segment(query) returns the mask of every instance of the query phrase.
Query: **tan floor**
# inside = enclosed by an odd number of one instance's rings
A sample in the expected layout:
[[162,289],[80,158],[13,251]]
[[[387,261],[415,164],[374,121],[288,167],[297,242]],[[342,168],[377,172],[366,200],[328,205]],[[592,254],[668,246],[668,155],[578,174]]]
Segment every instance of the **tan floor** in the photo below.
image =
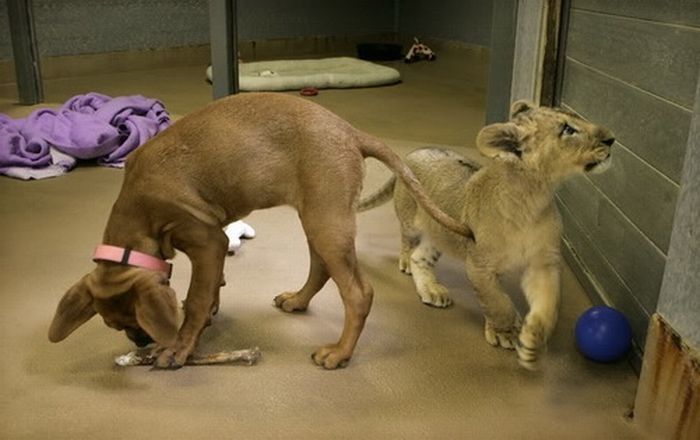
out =
[[[440,278],[452,289],[455,305],[443,311],[421,305],[408,278],[397,271],[398,231],[390,204],[359,216],[357,247],[362,264],[376,291],[375,304],[351,364],[345,369],[328,372],[314,366],[308,356],[315,348],[340,336],[343,309],[333,284],[326,285],[305,314],[286,314],[270,305],[274,294],[298,287],[305,281],[308,258],[305,242],[294,212],[286,208],[255,212],[247,219],[260,234],[227,262],[221,312],[200,343],[203,351],[260,346],[264,359],[256,366],[189,367],[175,372],[112,366],[112,357],[132,349],[126,338],[94,319],[61,344],[50,344],[45,335],[57,301],[69,286],[94,266],[89,257],[100,238],[108,212],[119,188],[122,171],[84,166],[60,178],[29,183],[0,177],[0,229],[3,235],[0,256],[0,317],[2,336],[0,438],[99,439],[415,438],[420,439],[627,439],[641,436],[624,416],[634,399],[636,376],[626,364],[597,365],[583,359],[574,348],[572,334],[575,319],[590,303],[568,269],[564,273],[564,298],[560,322],[541,371],[533,374],[518,367],[514,353],[492,348],[483,340],[481,316],[459,262],[444,257],[439,267]],[[483,120],[486,64],[482,58],[445,53],[433,64],[398,65],[404,76],[404,84],[376,89],[324,91],[314,99],[364,129],[387,139],[403,153],[425,144],[470,145]],[[138,93],[162,99],[173,113],[183,114],[209,102],[203,66],[50,81],[45,85],[49,102],[61,102],[75,94],[94,91],[115,95]],[[182,295],[188,285],[189,265],[184,255],[176,259],[173,287]],[[0,86],[0,111],[18,115],[28,110],[11,105],[15,91]],[[370,161],[368,191],[388,174]]]

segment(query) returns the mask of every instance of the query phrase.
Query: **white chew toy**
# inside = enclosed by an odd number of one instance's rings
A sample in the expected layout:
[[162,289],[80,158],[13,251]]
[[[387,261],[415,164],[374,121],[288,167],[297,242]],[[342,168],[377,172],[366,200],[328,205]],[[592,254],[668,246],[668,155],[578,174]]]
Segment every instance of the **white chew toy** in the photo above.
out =
[[[262,354],[258,346],[253,348],[240,350],[219,352],[205,355],[195,354],[187,358],[186,365],[210,365],[232,363],[242,363],[247,365],[251,365],[255,364]],[[153,365],[159,352],[158,350],[150,349],[146,348],[130,352],[124,355],[115,357],[114,361],[116,365],[124,367],[127,366],[136,366]]]
[[241,237],[249,239],[256,236],[255,230],[249,225],[240,220],[232,223],[225,227],[224,230],[229,240],[228,252],[234,252],[241,247]]

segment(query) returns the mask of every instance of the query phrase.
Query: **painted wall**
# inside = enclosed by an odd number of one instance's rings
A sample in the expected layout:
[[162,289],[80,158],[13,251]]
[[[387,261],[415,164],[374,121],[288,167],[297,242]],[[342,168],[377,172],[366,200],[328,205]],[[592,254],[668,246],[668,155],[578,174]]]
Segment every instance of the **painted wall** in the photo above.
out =
[[492,0],[483,1],[475,0],[466,1],[462,0],[428,1],[423,0],[399,0],[399,19],[398,28],[401,33],[421,37],[431,37],[458,41],[481,46],[489,46],[491,33]]
[[254,40],[293,37],[359,35],[394,31],[394,0],[295,0],[291,1],[267,0],[238,0],[239,20],[239,40]]
[[[400,31],[413,35],[449,39],[485,46],[490,42],[491,1],[465,1],[455,0],[437,3],[423,0],[238,0],[239,40],[253,40],[311,36],[330,36],[359,35]],[[209,40],[207,0],[68,0],[33,0],[35,21],[39,50],[43,56],[72,55],[116,51],[188,46],[206,44]],[[0,59],[12,58],[6,1],[0,2]]]
[[[40,54],[46,56],[70,55],[151,48],[188,46],[209,43],[207,0],[146,0],[142,1],[126,0],[92,0],[88,2],[81,0],[33,0],[35,27]],[[5,38],[0,46],[0,58],[7,58],[12,54],[5,52]]]
[[12,48],[10,38],[9,21],[7,9],[7,0],[0,0],[0,59],[8,59],[12,57]]
[[[72,55],[116,51],[189,46],[209,43],[208,10],[207,0],[90,0],[33,0],[34,14],[39,50],[43,56]],[[247,40],[310,36],[340,36],[390,32],[394,30],[395,0],[300,0],[288,1],[266,0],[238,0],[239,39]],[[1,24],[8,21],[6,3],[2,1],[0,5],[0,59],[11,58],[12,52],[8,27]]]
[[565,237],[590,284],[605,301],[623,310],[631,319],[638,344],[643,347],[649,318],[656,310],[668,254],[684,159],[688,142],[700,64],[700,3],[681,0],[639,0],[633,3],[620,0],[573,0],[568,34],[562,103],[592,120],[608,126],[615,132],[617,139],[612,151],[613,166],[606,173],[577,178],[564,185],[559,193],[560,205],[565,224]]

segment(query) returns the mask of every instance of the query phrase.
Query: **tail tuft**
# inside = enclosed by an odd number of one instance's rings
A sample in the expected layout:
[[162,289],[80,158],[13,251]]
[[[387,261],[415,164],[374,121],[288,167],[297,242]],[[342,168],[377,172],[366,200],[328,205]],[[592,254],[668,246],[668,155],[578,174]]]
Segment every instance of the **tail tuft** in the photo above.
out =
[[363,212],[377,207],[389,201],[393,196],[396,181],[396,177],[394,174],[381,188],[369,196],[361,200],[358,205],[357,212]]

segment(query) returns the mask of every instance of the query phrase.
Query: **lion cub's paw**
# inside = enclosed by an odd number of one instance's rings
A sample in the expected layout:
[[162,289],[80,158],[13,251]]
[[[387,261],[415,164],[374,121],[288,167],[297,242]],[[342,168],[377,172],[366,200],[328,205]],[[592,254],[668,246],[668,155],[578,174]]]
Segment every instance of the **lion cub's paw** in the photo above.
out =
[[286,292],[279,295],[274,298],[274,305],[279,308],[280,308],[286,312],[305,311],[308,306],[308,302],[301,298],[298,292]]
[[539,354],[537,349],[527,347],[522,345],[522,343],[518,343],[516,346],[516,349],[518,357],[518,361],[519,365],[526,369],[531,371],[535,371],[539,370],[540,364],[538,361],[539,357]]
[[501,347],[510,350],[514,350],[518,344],[518,337],[520,329],[519,325],[517,323],[510,327],[502,329],[497,329],[491,325],[491,324],[487,319],[485,326],[485,340],[491,345],[495,347]]
[[315,353],[313,353],[311,357],[315,364],[329,370],[331,369],[344,368],[348,363],[352,354],[346,350],[342,350],[336,343],[319,348]]
[[520,365],[527,369],[532,370],[537,369],[537,364],[543,348],[545,348],[547,331],[541,321],[535,317],[528,316],[519,336],[517,348],[518,358]]
[[440,308],[444,308],[448,307],[453,303],[449,295],[449,290],[444,286],[438,283],[429,283],[417,289],[421,302],[427,305]]

